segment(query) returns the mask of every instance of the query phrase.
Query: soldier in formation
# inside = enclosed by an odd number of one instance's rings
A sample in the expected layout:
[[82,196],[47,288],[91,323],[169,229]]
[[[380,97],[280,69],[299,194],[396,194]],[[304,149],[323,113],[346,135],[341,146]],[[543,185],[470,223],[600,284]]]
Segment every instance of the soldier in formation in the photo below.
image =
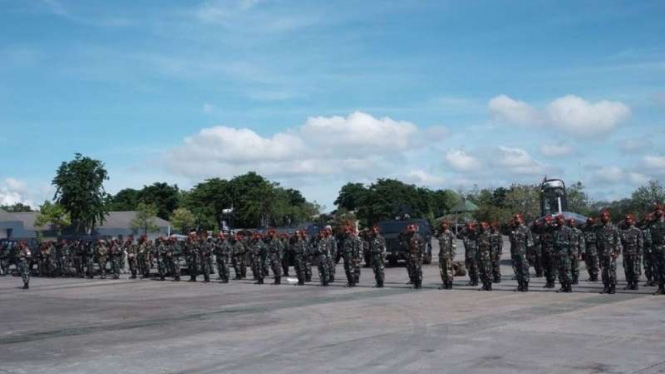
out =
[[453,267],[453,263],[456,253],[456,244],[455,235],[450,230],[450,223],[444,220],[441,224],[441,230],[439,233],[437,238],[439,242],[439,265],[442,284],[438,289],[452,289],[454,277]]
[[477,286],[479,277],[477,259],[477,248],[478,230],[474,222],[467,222],[466,227],[459,233],[458,238],[462,239],[465,250],[465,264],[468,271],[470,280],[467,286]]
[[529,266],[527,259],[527,253],[529,253],[529,248],[535,245],[531,232],[524,224],[523,218],[521,214],[516,214],[513,218],[511,230],[509,235],[511,258],[516,277],[518,284],[517,292],[528,292],[530,279]]
[[477,264],[479,271],[480,278],[482,283],[481,291],[492,291],[492,244],[491,246],[492,236],[490,226],[487,222],[481,222],[480,229],[476,237],[477,259]]
[[597,239],[596,219],[590,216],[587,220],[586,225],[583,231],[585,248],[583,252],[584,256],[584,259],[589,277],[586,281],[596,282],[598,281],[599,269],[599,261]]
[[371,256],[370,264],[374,272],[376,282],[374,286],[376,288],[383,288],[385,275],[384,272],[385,267],[386,245],[385,239],[380,234],[379,229],[376,225],[370,233],[369,242],[369,249]]
[[554,248],[559,281],[562,287],[556,292],[564,292],[568,293],[572,292],[572,281],[573,283],[571,260],[574,255],[573,245],[574,247],[574,234],[572,230],[567,224],[563,216],[561,215],[556,217],[555,225],[556,227],[553,234],[554,242]]
[[416,225],[410,224],[407,228],[407,232],[404,240],[408,248],[407,256],[408,256],[407,268],[409,276],[410,282],[413,286],[414,289],[418,289],[422,288],[422,282],[423,278],[422,269],[423,258],[426,246],[423,238],[417,231]]

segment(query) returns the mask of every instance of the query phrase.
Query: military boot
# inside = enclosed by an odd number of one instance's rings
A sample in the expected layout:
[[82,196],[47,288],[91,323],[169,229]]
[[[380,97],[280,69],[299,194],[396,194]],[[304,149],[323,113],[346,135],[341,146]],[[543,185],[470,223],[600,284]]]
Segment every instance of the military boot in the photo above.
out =
[[524,288],[524,282],[520,281],[518,282],[518,286],[516,290],[514,291],[517,292],[523,292]]
[[23,287],[23,289],[29,289],[29,284],[25,283]]
[[208,276],[204,276],[204,281],[205,283],[209,283],[210,281],[210,277]]
[[638,282],[633,282],[633,286],[632,290],[637,290],[635,291],[639,290],[639,287]]
[[579,284],[578,280],[578,276],[574,276],[573,278],[572,285],[577,285]]
[[642,285],[646,287],[653,286],[653,282],[651,278],[647,278],[647,279],[644,285]]
[[567,288],[565,284],[561,284],[561,288],[556,291],[556,293],[562,293],[567,291]]
[[528,292],[529,290],[529,282],[524,282],[523,287],[522,293],[523,292]]
[[492,283],[488,283],[486,289],[488,291],[492,291]]
[[609,289],[608,294],[615,294],[616,292],[616,286],[615,284],[611,284]]
[[665,285],[663,283],[659,283],[657,291],[652,294],[655,295],[661,295],[665,294]]
[[192,282],[196,282],[196,277],[192,275],[190,276],[190,280],[188,281]]
[[180,280],[180,276],[178,275],[176,275],[174,280],[179,282]]
[[544,284],[543,288],[549,288],[547,289],[555,288],[555,285],[553,281],[547,281],[545,285]]
[[600,294],[606,294],[608,293],[610,289],[610,285],[608,283],[604,283],[604,287],[602,291],[601,290]]
[[448,282],[445,282],[437,289],[441,290],[448,289]]
[[626,286],[622,289],[625,290],[631,290],[632,288],[632,282],[627,282]]
[[493,279],[493,283],[501,283],[501,278],[499,277],[494,277]]
[[566,288],[564,292],[568,293],[572,293],[572,285],[573,284],[570,283],[566,284]]

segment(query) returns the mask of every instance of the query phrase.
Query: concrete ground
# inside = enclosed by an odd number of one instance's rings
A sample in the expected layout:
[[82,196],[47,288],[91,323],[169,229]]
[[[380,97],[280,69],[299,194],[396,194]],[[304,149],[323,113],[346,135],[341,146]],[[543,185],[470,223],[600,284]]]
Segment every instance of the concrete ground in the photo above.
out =
[[100,280],[32,278],[30,290],[22,291],[19,277],[0,277],[0,373],[285,373],[609,373],[665,373],[665,297],[651,295],[655,288],[643,288],[639,291],[620,291],[615,295],[598,295],[601,285],[582,281],[570,295],[542,289],[543,279],[533,279],[528,294],[512,292],[516,285],[509,262],[504,261],[502,282],[490,293],[463,286],[468,279],[456,279],[454,291],[437,290],[440,282],[438,265],[424,266],[424,290],[416,291],[406,286],[407,274],[403,265],[386,269],[387,289],[374,289],[371,269],[363,268],[360,287],[346,289],[342,265],[337,265],[337,281],[330,287],[253,285],[251,281],[235,281],[225,285],[215,282],[211,284],[147,280]]

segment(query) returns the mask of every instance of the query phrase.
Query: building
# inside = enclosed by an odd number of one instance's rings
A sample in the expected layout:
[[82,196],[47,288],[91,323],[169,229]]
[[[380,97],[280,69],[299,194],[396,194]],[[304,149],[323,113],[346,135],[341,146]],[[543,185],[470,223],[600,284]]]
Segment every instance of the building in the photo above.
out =
[[[0,238],[6,238],[18,240],[25,239],[34,239],[40,231],[44,238],[56,238],[58,232],[48,225],[45,227],[35,227],[35,222],[38,212],[17,212],[19,213],[7,212],[0,209]],[[93,236],[124,237],[131,235],[140,235],[142,232],[132,229],[132,222],[136,216],[136,211],[123,211],[119,212],[109,212],[104,222],[96,228],[92,234]],[[149,238],[153,239],[156,237],[170,235],[170,222],[154,216],[153,221],[159,230],[158,232],[148,233]],[[74,234],[73,230],[69,229],[64,229],[63,236],[69,236]]]

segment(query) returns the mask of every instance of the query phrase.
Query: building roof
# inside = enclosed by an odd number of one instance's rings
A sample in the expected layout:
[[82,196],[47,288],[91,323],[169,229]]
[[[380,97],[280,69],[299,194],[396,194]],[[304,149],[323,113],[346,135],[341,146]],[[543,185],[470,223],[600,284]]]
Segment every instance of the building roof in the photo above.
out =
[[[105,221],[100,225],[95,228],[97,229],[131,229],[131,222],[136,217],[137,211],[121,211],[119,212],[109,212],[106,217]],[[11,212],[7,212],[0,210],[0,222],[9,221],[14,222],[18,221],[23,223],[24,230],[33,231],[43,230],[48,227],[36,227],[34,225],[38,212],[19,212],[15,213]],[[154,217],[153,220],[157,227],[164,228],[171,226],[169,222],[158,217]]]

